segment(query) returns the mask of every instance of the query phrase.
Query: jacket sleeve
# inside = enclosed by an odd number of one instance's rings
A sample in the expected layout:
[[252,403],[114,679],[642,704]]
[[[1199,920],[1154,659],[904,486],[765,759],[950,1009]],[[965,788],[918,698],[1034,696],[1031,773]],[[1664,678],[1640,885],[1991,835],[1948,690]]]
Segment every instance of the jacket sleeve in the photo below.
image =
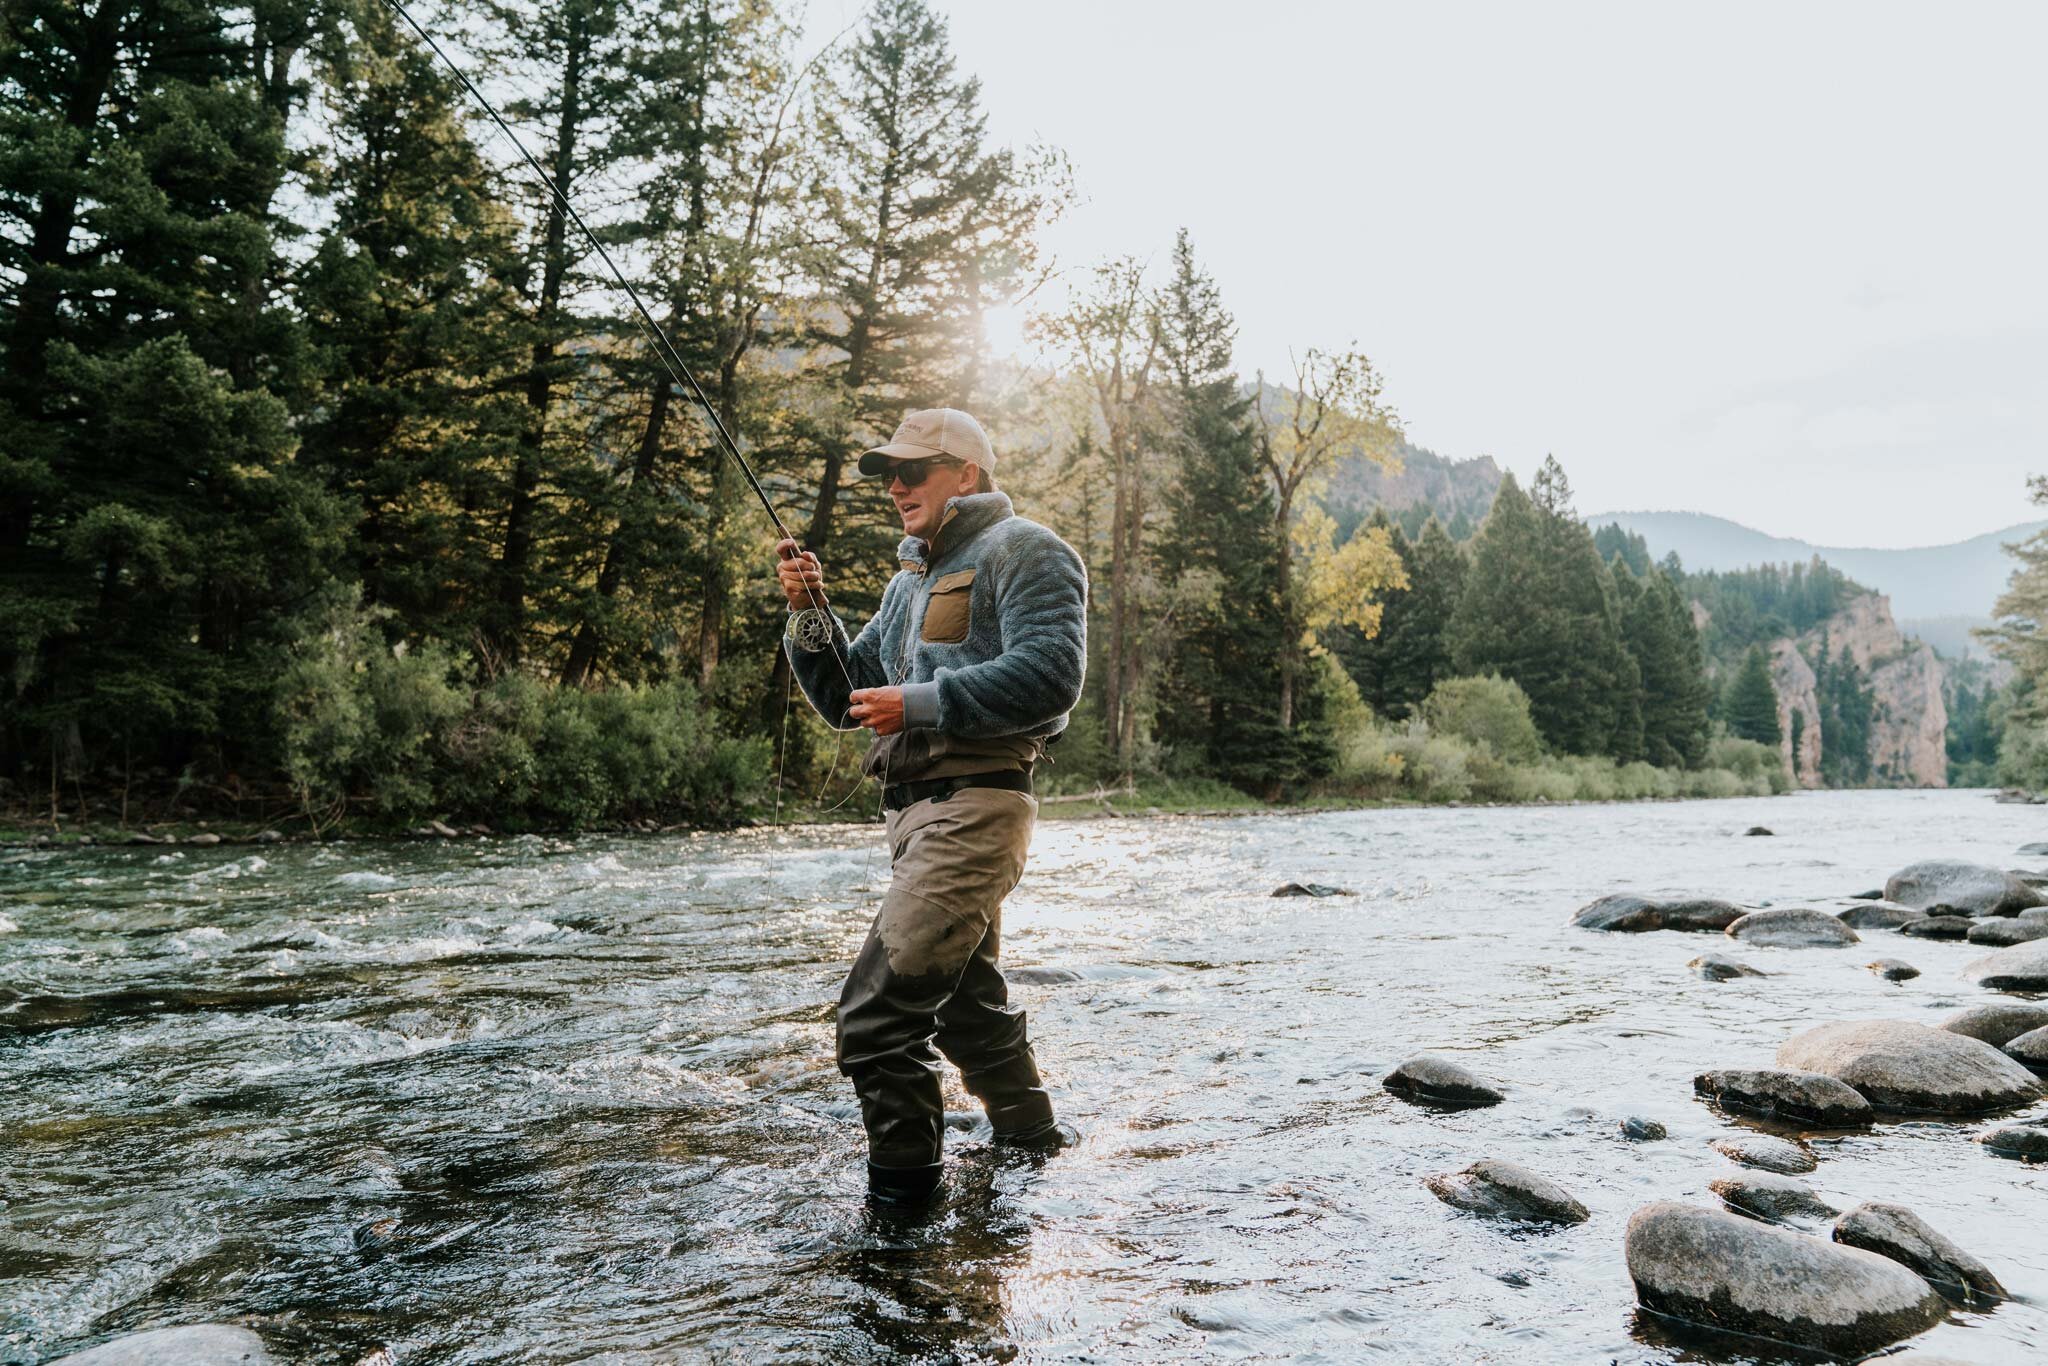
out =
[[834,614],[832,649],[813,652],[798,649],[785,633],[784,650],[789,659],[793,674],[805,695],[827,724],[836,730],[860,729],[849,717],[850,690],[883,686],[887,681],[883,663],[884,638],[893,608],[900,605],[900,576],[887,587],[876,613],[857,635],[850,639],[844,622]]
[[1049,530],[1007,555],[995,585],[995,604],[1002,637],[1002,652],[990,660],[956,669],[940,669],[931,682],[905,687],[905,721],[962,737],[990,737],[1030,733],[1068,714],[1080,699],[1086,662],[1087,577],[1078,553]]

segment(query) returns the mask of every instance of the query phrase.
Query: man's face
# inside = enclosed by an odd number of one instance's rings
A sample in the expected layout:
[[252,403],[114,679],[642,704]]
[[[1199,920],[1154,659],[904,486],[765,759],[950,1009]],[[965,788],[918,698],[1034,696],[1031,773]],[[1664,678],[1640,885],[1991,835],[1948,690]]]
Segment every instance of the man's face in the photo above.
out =
[[978,467],[971,464],[958,466],[935,461],[929,468],[925,480],[914,488],[905,486],[901,478],[892,473],[888,488],[889,494],[896,506],[906,535],[929,541],[937,530],[949,499],[973,493],[978,479]]

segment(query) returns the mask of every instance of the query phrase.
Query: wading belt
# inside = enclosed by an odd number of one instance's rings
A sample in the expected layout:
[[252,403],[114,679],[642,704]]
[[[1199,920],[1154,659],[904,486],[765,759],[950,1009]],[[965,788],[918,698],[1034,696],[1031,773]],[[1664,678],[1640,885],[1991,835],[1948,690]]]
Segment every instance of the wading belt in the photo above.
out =
[[991,788],[1016,791],[1028,794],[1033,790],[1030,771],[998,771],[938,778],[892,785],[885,788],[883,802],[885,810],[900,810],[926,799],[943,799],[962,788]]

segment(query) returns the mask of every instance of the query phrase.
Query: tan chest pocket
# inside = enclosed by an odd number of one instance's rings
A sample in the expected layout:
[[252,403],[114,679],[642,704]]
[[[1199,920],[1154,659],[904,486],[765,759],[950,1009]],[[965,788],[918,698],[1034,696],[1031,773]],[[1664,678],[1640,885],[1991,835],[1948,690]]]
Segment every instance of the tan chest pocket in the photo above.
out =
[[929,643],[958,643],[967,640],[971,623],[970,608],[971,590],[976,570],[967,569],[941,576],[933,582],[923,620],[921,639]]

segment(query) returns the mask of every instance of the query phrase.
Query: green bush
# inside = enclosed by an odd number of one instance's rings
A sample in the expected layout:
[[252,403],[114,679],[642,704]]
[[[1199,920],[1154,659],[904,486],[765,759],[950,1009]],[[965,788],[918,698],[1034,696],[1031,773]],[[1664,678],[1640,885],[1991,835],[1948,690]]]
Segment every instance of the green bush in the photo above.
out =
[[1510,763],[1529,764],[1541,757],[1543,745],[1533,719],[1529,698],[1518,683],[1495,675],[1446,679],[1437,683],[1422,705],[1422,714],[1433,731],[1489,747],[1493,753]]
[[2024,722],[2016,717],[2008,721],[2000,745],[1996,780],[2003,785],[2034,791],[2048,790],[2048,724]]
[[1766,793],[1781,793],[1790,790],[1791,779],[1786,770],[1781,752],[1775,746],[1722,734],[1710,743],[1707,759],[1707,768],[1727,770]]

